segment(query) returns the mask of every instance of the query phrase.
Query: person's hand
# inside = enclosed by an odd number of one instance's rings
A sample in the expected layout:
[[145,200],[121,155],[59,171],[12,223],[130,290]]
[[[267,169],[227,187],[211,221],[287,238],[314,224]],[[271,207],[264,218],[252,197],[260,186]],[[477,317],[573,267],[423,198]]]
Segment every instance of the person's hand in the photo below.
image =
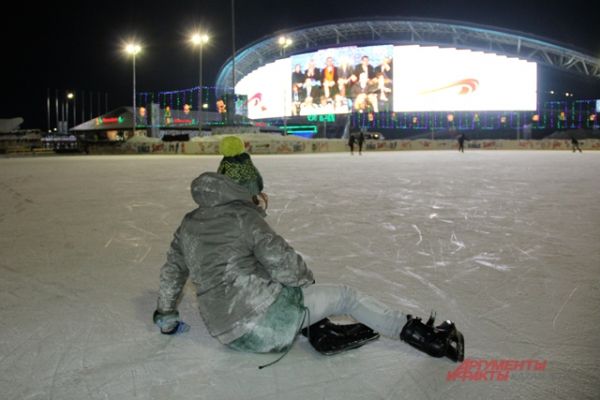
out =
[[258,206],[262,208],[262,209],[266,211],[268,207],[268,201],[269,199],[267,194],[263,192],[262,192],[257,195],[257,198],[259,202]]
[[172,328],[168,331],[164,331],[161,329],[161,334],[171,335],[184,333],[190,330],[190,326],[184,322],[182,321],[178,321],[176,326]]
[[172,335],[187,332],[191,327],[184,322],[179,320],[179,312],[177,311],[172,312],[168,313],[163,313],[158,310],[156,310],[153,315],[153,322],[159,327],[162,334]]

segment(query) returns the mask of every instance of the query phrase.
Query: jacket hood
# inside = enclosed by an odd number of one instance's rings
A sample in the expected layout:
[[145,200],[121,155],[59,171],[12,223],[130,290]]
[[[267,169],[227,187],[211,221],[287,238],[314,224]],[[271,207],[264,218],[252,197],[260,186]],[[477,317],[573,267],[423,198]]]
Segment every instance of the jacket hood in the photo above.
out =
[[200,207],[213,207],[228,203],[235,201],[240,201],[249,202],[253,205],[251,193],[245,188],[229,178],[225,175],[213,172],[205,172],[192,181],[191,186],[191,193],[194,200]]

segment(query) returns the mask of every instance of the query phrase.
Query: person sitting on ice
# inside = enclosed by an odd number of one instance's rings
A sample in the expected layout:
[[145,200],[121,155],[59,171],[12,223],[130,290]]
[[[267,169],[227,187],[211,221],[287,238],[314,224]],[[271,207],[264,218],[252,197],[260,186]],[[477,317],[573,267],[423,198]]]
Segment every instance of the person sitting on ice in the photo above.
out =
[[[231,174],[224,168],[223,173],[204,172],[191,183],[191,194],[198,207],[187,214],[174,234],[165,263],[161,269],[157,308],[152,318],[164,335],[185,332],[188,327],[181,319],[176,306],[189,277],[194,284],[200,313],[210,335],[231,349],[253,353],[288,352],[302,327],[312,329],[311,323],[330,316],[347,315],[388,337],[402,340],[435,357],[447,356],[456,362],[464,360],[464,344],[462,336],[450,320],[434,328],[433,317],[425,324],[420,319],[389,308],[379,301],[343,284],[316,284],[312,273],[301,256],[266,223],[264,210],[256,205],[249,187],[260,187],[259,181],[250,186],[237,174]],[[330,342],[333,347],[340,348],[334,337]]]

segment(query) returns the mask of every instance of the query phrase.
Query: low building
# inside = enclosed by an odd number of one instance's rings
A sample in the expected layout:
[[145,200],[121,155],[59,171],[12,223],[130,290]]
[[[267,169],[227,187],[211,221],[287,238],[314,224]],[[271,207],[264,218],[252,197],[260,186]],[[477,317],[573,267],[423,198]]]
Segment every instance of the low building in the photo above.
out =
[[[200,134],[198,119],[198,111],[188,110],[172,110],[168,107],[161,110],[156,103],[147,107],[137,107],[137,114],[135,132],[133,128],[132,107],[120,107],[73,127],[70,131],[83,141],[100,142],[113,142],[124,141],[136,135],[141,135],[151,137],[162,138],[166,136],[181,135],[195,136]],[[202,111],[202,134],[210,134],[211,126],[221,125],[221,117],[218,113],[209,111]]]

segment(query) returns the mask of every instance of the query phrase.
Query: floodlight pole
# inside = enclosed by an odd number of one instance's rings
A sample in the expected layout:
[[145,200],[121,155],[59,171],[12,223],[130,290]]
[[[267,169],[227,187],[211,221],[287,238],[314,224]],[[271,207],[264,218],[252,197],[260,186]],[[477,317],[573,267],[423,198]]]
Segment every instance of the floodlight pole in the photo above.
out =
[[[282,85],[283,97],[283,112],[284,130],[284,134],[287,135],[287,124],[286,101],[286,92],[285,77]],[[281,36],[278,41],[281,47],[281,53],[282,61],[285,57],[285,48],[292,44],[292,39],[288,37]]]
[[235,69],[235,58],[236,54],[235,41],[235,0],[231,0],[231,14],[232,36],[232,90],[234,97],[235,95],[236,74]]
[[200,40],[199,47],[199,92],[198,115],[198,135],[202,137],[202,111],[203,103],[202,99],[203,71],[203,44]]
[[[284,129],[284,135],[288,136],[287,135],[287,124],[286,103],[286,97],[285,78],[284,81],[282,85],[283,97],[283,109]],[[285,43],[283,44],[282,45],[282,59],[286,58],[285,57],[285,47],[286,47]]]
[[133,102],[132,127],[133,135],[135,138],[136,134],[136,118],[137,114],[136,109],[136,62],[136,56],[135,52],[132,53],[133,65]]
[[[70,112],[69,107],[69,101],[68,97],[65,96],[66,97],[65,102],[65,113],[66,129],[67,134],[69,130],[69,116]],[[68,96],[68,94],[66,95]]]
[[[125,47],[126,52],[132,55],[133,64],[133,89],[132,102],[133,106],[132,115],[132,126],[133,136],[137,135],[136,134],[137,116],[136,101],[136,54],[141,51],[141,45],[134,43],[130,43]],[[98,91],[98,109],[100,106],[100,94]]]
[[56,130],[57,132],[60,126],[59,121],[60,121],[59,116],[59,90],[57,89],[55,89],[55,110],[56,126]]
[[202,134],[202,113],[203,103],[202,99],[203,81],[203,47],[204,43],[207,43],[209,39],[207,35],[199,32],[193,35],[191,39],[192,44],[199,46],[199,80],[198,103],[198,135],[201,136]]
[[51,127],[50,126],[50,88],[47,88],[46,110],[47,118],[47,122],[46,131],[50,131]]

